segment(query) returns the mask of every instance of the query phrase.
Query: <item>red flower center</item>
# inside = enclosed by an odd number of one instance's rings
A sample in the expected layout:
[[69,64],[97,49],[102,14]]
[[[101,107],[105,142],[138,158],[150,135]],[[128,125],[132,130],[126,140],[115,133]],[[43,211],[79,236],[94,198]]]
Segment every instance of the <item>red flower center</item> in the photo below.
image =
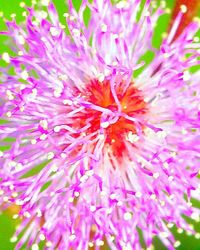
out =
[[[118,105],[116,102],[116,98],[114,98],[109,79],[102,82],[97,81],[99,80],[92,80],[88,85],[85,93],[84,94],[86,101],[91,103],[97,106],[110,110],[114,117],[113,122],[107,123],[104,127],[105,143],[110,146],[113,154],[117,157],[121,157],[126,150],[125,141],[129,133],[137,134],[136,129],[136,124],[132,121],[126,118],[128,117],[134,118],[143,117],[147,111],[147,104],[144,100],[141,92],[134,85],[134,83],[130,83],[126,90],[124,88],[124,83],[122,82],[115,86],[115,90],[114,90],[118,100]],[[92,109],[86,108],[87,112],[86,112],[81,115],[81,119],[77,120],[78,123],[85,124],[89,121],[91,125],[87,132],[89,133],[93,133],[101,128],[102,118],[102,112]],[[121,110],[119,111],[119,105]]]

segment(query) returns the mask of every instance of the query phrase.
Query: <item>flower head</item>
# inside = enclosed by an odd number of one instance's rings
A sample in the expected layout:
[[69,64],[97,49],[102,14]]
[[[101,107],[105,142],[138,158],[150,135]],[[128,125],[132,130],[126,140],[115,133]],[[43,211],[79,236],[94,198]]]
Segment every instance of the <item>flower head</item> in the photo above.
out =
[[[152,38],[155,26],[159,18],[165,11],[161,8],[152,9],[151,1],[147,1],[142,8],[140,0],[123,1],[113,4],[108,0],[90,2],[83,0],[78,13],[74,8],[72,2],[68,0],[69,12],[65,14],[66,26],[61,25],[54,5],[50,3],[46,11],[36,11],[32,8],[27,8],[28,13],[25,25],[17,25],[15,20],[7,22],[8,31],[2,33],[12,38],[15,46],[13,57],[5,53],[1,56],[8,65],[2,69],[0,93],[1,107],[1,114],[4,121],[0,128],[4,149],[1,153],[1,167],[0,174],[1,202],[4,208],[16,203],[20,211],[15,217],[19,217],[23,220],[12,239],[17,240],[21,232],[25,232],[16,246],[18,250],[25,242],[28,248],[37,249],[40,242],[45,240],[45,249],[87,249],[94,246],[96,250],[106,243],[113,249],[141,249],[140,231],[141,229],[146,247],[150,249],[153,237],[157,235],[170,250],[179,245],[171,233],[169,228],[174,224],[183,229],[195,233],[184,219],[183,215],[199,220],[199,210],[192,207],[191,197],[198,198],[198,180],[200,152],[199,141],[200,116],[199,105],[199,71],[191,73],[190,68],[199,64],[200,44],[194,37],[199,27],[198,21],[192,22],[174,42],[174,38],[184,11],[180,11],[169,33],[158,50],[152,46]],[[146,64],[139,59],[149,50],[155,55],[152,61],[137,77],[135,72]],[[84,9],[89,9],[92,14],[88,25],[84,24]]]

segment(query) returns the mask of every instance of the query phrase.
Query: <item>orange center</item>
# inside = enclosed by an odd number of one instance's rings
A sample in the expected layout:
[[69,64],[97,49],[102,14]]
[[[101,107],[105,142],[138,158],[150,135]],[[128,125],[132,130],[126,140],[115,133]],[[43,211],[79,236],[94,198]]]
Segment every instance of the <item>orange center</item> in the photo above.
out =
[[[124,93],[124,83],[122,82],[114,88],[118,99],[121,106],[121,113],[125,114],[133,118],[139,117],[144,115],[147,111],[147,103],[143,99],[141,92],[137,89],[135,87],[133,83],[130,83],[128,87]],[[114,123],[109,125],[105,130],[106,139],[105,143],[110,146],[113,154],[117,157],[121,157],[125,151],[125,141],[127,136],[131,131],[134,135],[136,132],[136,127],[133,121],[128,120],[121,115],[118,120]],[[118,106],[114,98],[111,90],[110,81],[106,80],[100,82],[97,80],[92,80],[87,87],[86,93],[84,95],[87,101],[93,104],[110,110],[114,112],[118,110]],[[102,112],[87,108],[87,112],[81,115],[81,121],[79,120],[82,124],[87,124],[87,120],[90,119],[91,126],[87,132],[92,133],[100,129],[101,122]]]

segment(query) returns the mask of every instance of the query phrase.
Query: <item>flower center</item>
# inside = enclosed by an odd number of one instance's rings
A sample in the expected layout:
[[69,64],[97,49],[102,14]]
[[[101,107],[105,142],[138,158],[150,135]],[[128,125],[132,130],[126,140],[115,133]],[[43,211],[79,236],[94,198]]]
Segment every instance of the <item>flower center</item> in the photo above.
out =
[[105,137],[105,142],[111,149],[113,154],[117,157],[121,157],[126,151],[126,145],[125,141],[129,141],[133,144],[137,139],[138,125],[142,131],[144,127],[140,121],[142,121],[147,111],[147,104],[143,99],[141,91],[136,88],[132,82],[125,88],[125,84],[121,82],[117,84],[112,87],[110,80],[104,80],[102,83],[97,80],[92,80],[88,85],[86,91],[84,94],[86,100],[97,107],[104,108],[105,112],[97,109],[87,108],[87,112],[82,117],[82,121],[89,121],[91,125],[87,132],[91,133],[101,130]]

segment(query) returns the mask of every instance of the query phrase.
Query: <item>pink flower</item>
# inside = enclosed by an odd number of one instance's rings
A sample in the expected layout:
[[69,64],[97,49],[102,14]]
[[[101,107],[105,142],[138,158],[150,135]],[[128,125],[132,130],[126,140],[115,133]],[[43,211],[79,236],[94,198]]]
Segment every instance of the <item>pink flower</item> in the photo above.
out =
[[[16,203],[21,210],[13,218],[22,217],[22,221],[11,241],[19,240],[15,249],[20,249],[23,244],[27,243],[27,249],[37,250],[40,242],[45,241],[45,249],[84,250],[94,246],[96,250],[106,243],[114,250],[127,249],[141,250],[138,230],[142,232],[146,248],[151,249],[153,236],[158,236],[169,250],[178,246],[179,242],[175,240],[169,229],[174,224],[184,230],[195,233],[184,219],[183,214],[199,221],[199,210],[192,207],[191,198],[199,199],[199,183],[197,177],[199,169],[200,149],[199,143],[200,113],[199,99],[200,76],[199,71],[191,73],[191,67],[199,64],[200,46],[198,39],[193,37],[199,28],[198,20],[190,24],[174,43],[172,41],[186,8],[182,8],[168,36],[164,39],[159,49],[152,47],[152,37],[157,20],[165,11],[159,8],[152,9],[150,1],[146,2],[141,14],[138,14],[141,0],[121,1],[114,5],[107,0],[89,2],[83,0],[78,14],[69,0],[69,14],[66,14],[66,25],[70,34],[66,35],[66,27],[60,24],[56,10],[51,2],[47,8],[48,12],[36,11],[32,8],[28,8],[29,13],[25,24],[17,25],[15,21],[7,22],[8,30],[2,33],[12,38],[15,46],[12,58],[6,52],[1,56],[8,64],[2,71],[0,93],[1,113],[4,123],[0,127],[2,143],[5,150],[1,151],[0,190],[0,200],[4,208]],[[148,51],[154,52],[154,60],[136,77],[134,72],[145,64],[139,59]],[[86,7],[92,12],[89,24],[85,25],[83,18]],[[18,237],[22,231],[24,236]]]

